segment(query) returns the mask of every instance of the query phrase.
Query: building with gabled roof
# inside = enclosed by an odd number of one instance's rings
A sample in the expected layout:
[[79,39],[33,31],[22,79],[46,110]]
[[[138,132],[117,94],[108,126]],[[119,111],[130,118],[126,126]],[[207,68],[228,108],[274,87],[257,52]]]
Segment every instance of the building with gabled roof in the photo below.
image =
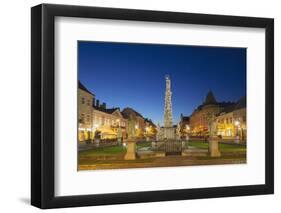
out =
[[190,117],[189,124],[190,122],[190,135],[192,136],[196,136],[207,137],[209,134],[208,125],[210,117],[215,117],[225,109],[233,107],[235,103],[231,102],[218,102],[215,97],[212,91],[210,90],[207,94],[205,99],[202,104],[197,107],[193,112]]
[[217,133],[222,139],[226,140],[230,140],[235,141],[232,139],[238,138],[241,142],[245,142],[246,141],[247,133],[247,126],[246,105],[246,96],[240,98],[233,106],[225,109],[216,117],[217,127]]
[[91,92],[79,81],[78,82],[78,94],[77,98],[78,116],[78,140],[81,142],[90,142],[93,137],[92,130],[92,110],[93,100],[95,99],[95,95]]
[[135,125],[136,131],[136,136],[137,138],[141,138],[144,137],[145,133],[146,123],[145,124],[145,119],[140,113],[133,109],[129,107],[127,107],[123,109],[121,113],[122,113],[123,117],[127,119],[133,119],[135,121],[136,127]]

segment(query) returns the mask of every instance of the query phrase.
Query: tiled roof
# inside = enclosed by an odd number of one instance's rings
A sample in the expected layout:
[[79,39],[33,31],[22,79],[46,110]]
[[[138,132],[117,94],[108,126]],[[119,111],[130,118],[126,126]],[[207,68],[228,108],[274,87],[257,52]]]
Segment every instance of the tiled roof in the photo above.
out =
[[207,95],[205,100],[203,104],[205,105],[212,104],[216,104],[217,102],[212,91],[210,90]]
[[149,123],[151,126],[156,127],[156,126],[151,119],[145,118],[145,121]]
[[134,110],[134,109],[127,107],[128,108],[124,108],[121,113],[122,113],[123,117],[125,118],[129,118],[130,114],[132,114],[136,116],[138,116],[142,118],[144,118],[141,114]]
[[236,110],[243,108],[246,108],[246,96],[244,96],[237,101],[238,102],[232,103],[230,101],[230,104],[225,106],[223,111],[220,113],[228,113],[233,111]]
[[89,94],[95,95],[87,89],[80,81],[79,79],[78,84],[78,88],[85,91],[86,92],[91,93]]
[[182,116],[181,119],[181,121],[184,121],[189,122],[190,118],[189,116]]
[[120,108],[119,107],[113,108],[108,108],[108,109],[101,107],[103,106],[96,107],[98,106],[93,106],[93,108],[99,111],[105,112],[106,113],[111,114],[117,110],[121,111],[120,110]]
[[246,102],[246,96],[243,96],[243,97],[239,99],[235,106],[236,111],[237,110],[242,108],[246,108],[247,103]]

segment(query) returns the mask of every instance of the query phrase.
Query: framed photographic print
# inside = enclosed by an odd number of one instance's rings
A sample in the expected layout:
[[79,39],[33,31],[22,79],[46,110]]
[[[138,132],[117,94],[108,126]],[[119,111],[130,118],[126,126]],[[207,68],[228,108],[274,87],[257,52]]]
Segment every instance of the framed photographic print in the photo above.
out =
[[42,208],[51,208],[98,205],[161,201],[248,195],[271,194],[274,189],[274,20],[269,18],[261,18],[137,10],[43,4],[31,8],[32,69],[32,83],[31,198],[32,205]]

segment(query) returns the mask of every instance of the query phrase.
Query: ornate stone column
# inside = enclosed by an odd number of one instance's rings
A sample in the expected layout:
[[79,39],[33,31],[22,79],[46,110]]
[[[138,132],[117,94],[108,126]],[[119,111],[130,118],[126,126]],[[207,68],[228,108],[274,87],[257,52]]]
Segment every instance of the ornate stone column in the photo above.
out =
[[166,75],[166,83],[165,100],[164,117],[164,127],[172,127],[172,107],[171,98],[172,94],[171,89],[171,81],[168,75]]

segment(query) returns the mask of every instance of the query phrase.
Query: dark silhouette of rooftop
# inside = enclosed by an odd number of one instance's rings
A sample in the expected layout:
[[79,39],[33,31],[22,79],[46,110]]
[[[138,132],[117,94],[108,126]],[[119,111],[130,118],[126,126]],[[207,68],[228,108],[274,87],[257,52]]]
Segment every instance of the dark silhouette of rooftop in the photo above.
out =
[[206,105],[212,104],[216,104],[217,102],[214,95],[212,91],[210,90],[207,95],[205,100],[203,104]]

